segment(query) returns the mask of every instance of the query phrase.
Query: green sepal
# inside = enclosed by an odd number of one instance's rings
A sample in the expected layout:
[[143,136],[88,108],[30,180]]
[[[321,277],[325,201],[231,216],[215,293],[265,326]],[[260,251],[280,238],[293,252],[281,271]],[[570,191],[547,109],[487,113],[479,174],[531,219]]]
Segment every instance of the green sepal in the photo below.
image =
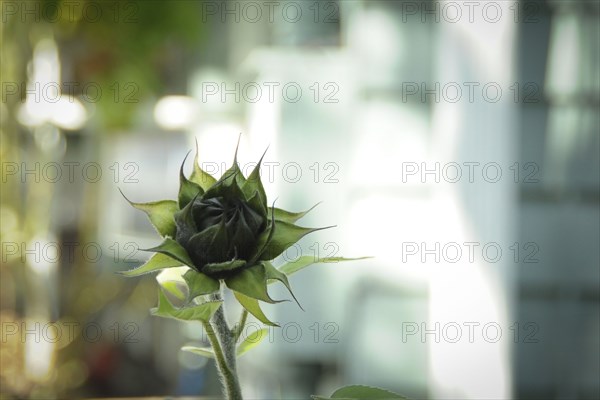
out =
[[236,147],[234,155],[233,165],[230,169],[234,174],[235,181],[240,189],[244,186],[246,180],[242,172],[239,167],[239,165],[237,159],[238,152],[241,139],[241,132],[238,137],[238,141]]
[[199,320],[207,322],[218,309],[221,305],[222,301],[212,301],[190,307],[176,308],[171,304],[164,294],[163,290],[159,290],[159,298],[158,307],[151,310],[152,315],[188,321],[195,320]]
[[148,261],[139,267],[131,270],[125,271],[119,271],[116,273],[129,277],[134,277],[158,271],[159,270],[169,268],[182,266],[184,264],[182,262],[162,253],[157,253],[152,255]]
[[[239,357],[258,345],[264,338],[268,336],[268,329],[264,328],[254,332],[245,338],[243,342],[239,344],[236,350],[236,355]],[[255,337],[253,336],[258,335]]]
[[193,267],[193,263],[189,257],[188,253],[186,251],[179,243],[172,239],[166,238],[161,244],[153,248],[147,249],[139,249],[143,251],[154,252],[164,254],[179,261],[184,264],[190,267]]
[[217,182],[215,178],[200,168],[199,163],[199,153],[198,144],[196,140],[196,151],[194,159],[194,164],[192,173],[189,180],[198,185],[205,191],[206,191]]
[[175,237],[176,228],[173,216],[178,209],[177,203],[173,200],[164,200],[146,203],[136,203],[131,201],[120,191],[123,196],[129,203],[133,207],[146,213],[152,225],[162,237]]
[[295,296],[292,290],[286,275],[277,269],[268,261],[264,261],[262,264],[264,265],[267,280],[277,280],[284,284],[300,308],[304,311],[304,310]]
[[269,320],[263,312],[259,304],[258,300],[254,299],[238,292],[234,291],[234,295],[242,307],[255,317],[261,322],[269,326],[279,327],[279,325]]
[[272,304],[281,302],[272,299],[269,295],[267,289],[267,276],[265,268],[262,264],[257,264],[249,268],[246,268],[229,277],[225,278],[225,282],[228,288],[232,290],[243,294],[249,297]]
[[192,353],[209,358],[213,358],[214,360],[215,356],[214,351],[210,348],[203,348],[191,346],[185,346],[180,349],[183,351],[191,352]]
[[240,133],[234,156],[233,164],[230,170],[234,172],[235,182],[240,190],[241,192],[241,188],[245,185],[246,181],[246,180],[240,168],[237,160],[237,156],[239,147],[239,144],[241,139],[241,135]]
[[275,208],[274,213],[275,211],[275,219],[279,221],[287,222],[292,224],[303,217],[321,203],[318,203],[309,209],[303,212],[299,212],[295,213],[284,210],[283,209]]
[[220,285],[219,281],[212,278],[204,274],[193,269],[188,270],[183,276],[183,277],[188,287],[188,300],[192,300],[197,297],[203,295],[209,294],[215,292],[219,290]]
[[271,219],[270,223],[264,231],[260,234],[256,248],[257,248],[257,252],[252,256],[249,262],[251,265],[255,263],[259,260],[260,256],[266,251],[267,247],[271,240],[276,230],[272,228],[275,226],[274,209],[274,202],[271,208]]
[[238,269],[242,267],[247,263],[243,260],[233,260],[220,263],[214,263],[206,264],[202,270],[208,273],[212,273],[216,274],[220,272],[232,271]]
[[242,185],[245,180],[237,162],[237,153],[239,145],[239,139],[238,144],[235,151],[233,163],[231,167],[225,171],[219,179],[206,193],[206,198],[210,198],[218,196],[222,196],[226,197],[227,191],[231,189],[232,185],[237,187],[234,189],[239,189],[239,185],[235,184],[241,181]]
[[198,195],[203,195],[204,191],[201,186],[194,182],[187,179],[184,174],[183,169],[187,155],[186,156],[180,168],[180,185],[178,197],[178,204],[180,209],[182,209],[189,203]]
[[331,228],[332,226],[320,228],[311,228],[301,227],[287,222],[275,220],[259,238],[258,244],[258,248],[264,247],[261,251],[258,257],[258,260],[271,260],[283,253],[286,249],[298,241],[304,236],[310,233],[321,230]]
[[259,161],[251,173],[246,180],[244,184],[241,188],[245,198],[247,200],[251,199],[257,192],[263,205],[263,212],[266,213],[267,209],[267,199],[265,191],[260,176],[260,167],[265,154],[267,150],[266,149]]
[[241,170],[240,169],[236,159],[233,160],[233,165],[227,170],[224,173],[220,179],[217,183],[225,187],[229,187],[236,184],[238,188],[242,187],[246,181]]
[[268,219],[268,210],[262,200],[258,192],[256,192],[251,198],[247,200],[247,203],[252,210],[253,210],[263,217],[263,218]]
[[225,248],[227,241],[227,233],[225,223],[222,219],[218,225],[213,225],[196,234],[191,237],[189,241],[189,245],[192,248],[198,248],[203,249],[212,248],[221,249]]
[[228,169],[214,185],[206,191],[204,198],[208,199],[209,198],[219,197],[232,198],[232,197],[239,198],[243,195],[237,183],[238,177],[243,175],[235,163],[230,169]]
[[351,400],[384,399],[389,400],[393,399],[408,400],[407,398],[396,393],[387,390],[369,386],[361,385],[351,385],[337,389],[330,397],[316,396],[315,395],[311,396],[314,400],[329,400],[333,399],[346,400]]
[[373,258],[371,257],[361,257],[353,258],[335,257],[331,257],[317,258],[313,256],[301,256],[295,261],[286,263],[277,269],[288,276],[313,264],[320,263],[334,263],[346,261],[352,261]]
[[194,198],[184,207],[178,211],[174,215],[174,220],[176,225],[177,231],[181,236],[188,237],[194,234],[196,225],[193,219],[192,210]]

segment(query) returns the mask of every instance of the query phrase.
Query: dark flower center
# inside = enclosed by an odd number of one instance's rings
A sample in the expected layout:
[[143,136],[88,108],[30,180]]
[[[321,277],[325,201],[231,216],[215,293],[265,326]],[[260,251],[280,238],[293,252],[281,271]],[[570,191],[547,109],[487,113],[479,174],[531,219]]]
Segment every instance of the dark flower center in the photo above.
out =
[[206,199],[197,198],[191,206],[191,219],[182,218],[178,222],[176,240],[187,250],[195,265],[201,271],[206,264],[222,263],[236,259],[247,261],[256,251],[258,238],[266,227],[267,219],[240,198],[227,198],[218,196]]

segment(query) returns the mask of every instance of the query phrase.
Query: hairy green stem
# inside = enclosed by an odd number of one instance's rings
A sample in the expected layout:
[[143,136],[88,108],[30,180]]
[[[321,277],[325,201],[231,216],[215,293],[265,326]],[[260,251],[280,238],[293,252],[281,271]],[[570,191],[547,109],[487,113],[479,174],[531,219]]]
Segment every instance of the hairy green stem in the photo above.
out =
[[[226,320],[224,310],[224,305],[222,305],[215,313],[211,319],[210,323],[204,323],[210,343],[214,351],[218,369],[221,376],[224,392],[228,400],[242,400],[242,393],[237,374],[236,361],[236,335],[229,327]],[[219,295],[214,297],[221,300],[222,296]]]
[[237,326],[236,326],[234,331],[235,337],[235,341],[237,342],[242,333],[247,319],[248,313],[247,309],[243,309],[240,319]]

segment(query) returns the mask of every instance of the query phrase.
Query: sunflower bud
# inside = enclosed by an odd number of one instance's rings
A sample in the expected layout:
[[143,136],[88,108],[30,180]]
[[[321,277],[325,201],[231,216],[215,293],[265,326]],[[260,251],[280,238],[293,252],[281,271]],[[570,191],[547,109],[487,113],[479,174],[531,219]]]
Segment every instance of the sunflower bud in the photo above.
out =
[[[199,167],[197,151],[194,163],[194,168],[189,180],[183,172],[184,160],[179,173],[180,187],[177,200],[164,200],[146,203],[135,203],[128,200],[131,205],[147,214],[152,224],[163,238],[163,243],[146,251],[156,252],[143,266],[121,273],[131,277],[184,265],[190,268],[183,276],[187,287],[187,296],[173,282],[162,282],[159,294],[158,306],[151,311],[154,315],[182,320],[200,320],[208,323],[223,301],[217,297],[198,301],[198,297],[219,292],[223,283],[230,289],[242,307],[264,324],[276,326],[261,310],[259,302],[276,303],[270,296],[267,290],[268,284],[275,280],[283,283],[295,299],[288,280],[288,276],[315,263],[357,260],[362,258],[322,257],[302,256],[277,268],[269,261],[278,256],[305,235],[323,228],[305,228],[294,224],[312,209],[295,213],[267,206],[267,199],[259,174],[262,158],[247,179],[237,165],[237,149],[233,164],[218,181]],[[174,307],[165,295],[165,290],[181,300],[187,297],[187,305],[181,308]],[[212,353],[200,348],[187,348],[193,352],[204,355]],[[244,341],[237,350],[238,354],[244,351]]]
[[[180,187],[177,200],[165,200],[146,203],[135,203],[128,200],[132,206],[145,212],[164,241],[159,245],[147,250],[155,253],[143,266],[122,273],[127,276],[137,276],[163,269],[187,265],[190,269],[183,276],[187,284],[189,301],[203,295],[218,292],[222,282],[233,291],[236,298],[245,309],[265,324],[275,325],[261,312],[258,301],[276,303],[266,290],[270,281],[277,280],[284,284],[293,296],[287,276],[314,263],[346,261],[351,259],[336,257],[316,258],[305,256],[276,269],[269,261],[281,254],[305,235],[323,228],[304,228],[294,223],[312,209],[295,213],[267,205],[267,199],[259,174],[262,158],[248,177],[244,176],[237,165],[237,149],[233,164],[218,181],[199,167],[197,152],[194,162],[194,168],[189,180],[183,172],[184,160],[179,173]],[[161,293],[155,314],[180,319],[207,319],[216,309],[212,303],[175,310]]]
[[[259,239],[266,229],[268,220],[267,208],[262,204],[258,190],[252,191],[245,195],[239,183],[244,182],[241,178],[241,173],[235,169],[230,172],[231,176],[212,187],[204,194],[198,193],[184,208],[174,214],[176,229],[175,239],[187,252],[196,270],[216,278],[221,278],[228,275],[231,271],[244,266],[259,253]],[[247,180],[244,185],[249,185]]]

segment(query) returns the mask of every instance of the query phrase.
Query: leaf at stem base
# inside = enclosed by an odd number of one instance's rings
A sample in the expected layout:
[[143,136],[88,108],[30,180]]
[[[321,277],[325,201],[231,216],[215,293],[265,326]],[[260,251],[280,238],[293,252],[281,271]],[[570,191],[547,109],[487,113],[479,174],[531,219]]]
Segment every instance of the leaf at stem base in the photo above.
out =
[[197,305],[191,307],[177,308],[172,305],[167,298],[163,290],[159,290],[159,298],[158,307],[152,309],[151,312],[153,315],[187,321],[191,321],[198,320],[207,322],[221,305],[222,301],[213,301],[207,302]]
[[203,348],[191,346],[185,346],[180,349],[183,351],[191,352],[192,353],[209,358],[215,358],[215,354],[212,348]]
[[316,396],[315,395],[311,396],[314,400],[328,400],[332,399],[347,400],[368,400],[372,399],[374,400],[393,399],[408,400],[407,398],[396,393],[384,389],[362,385],[351,385],[337,389],[330,397]]
[[268,328],[264,328],[253,332],[247,336],[241,344],[237,348],[236,353],[237,357],[239,357],[258,345],[264,338],[268,336]]

